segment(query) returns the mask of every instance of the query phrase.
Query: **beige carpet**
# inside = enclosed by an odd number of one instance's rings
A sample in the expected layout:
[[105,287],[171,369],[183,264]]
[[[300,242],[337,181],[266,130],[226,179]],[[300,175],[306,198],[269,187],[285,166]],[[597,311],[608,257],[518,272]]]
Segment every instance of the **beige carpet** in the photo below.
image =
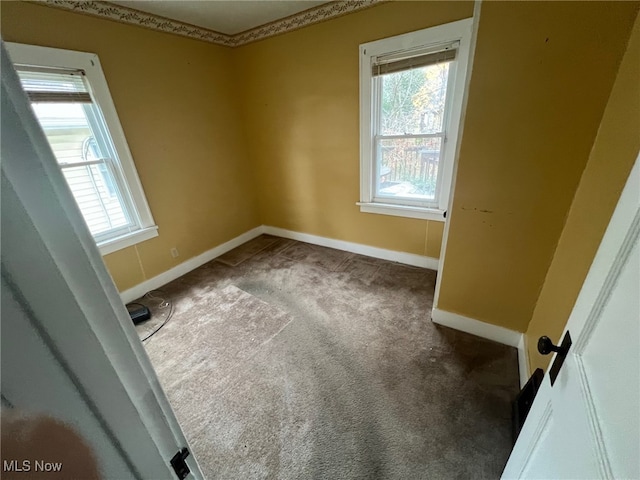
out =
[[[510,402],[518,390],[517,358],[515,349],[434,325],[428,318],[435,281],[435,272],[265,235],[163,287],[164,295],[173,299],[175,312],[170,322],[145,344],[191,446],[208,479],[383,479],[498,478],[510,451]],[[161,320],[166,312],[152,306],[157,315],[139,330],[151,328]]]
[[223,395],[251,359],[292,320],[290,315],[233,286],[228,286],[185,310],[181,322],[170,322],[146,344],[148,353],[165,388],[170,394],[171,403],[178,414],[183,429],[190,432],[190,441],[196,444],[202,443],[207,435],[204,429],[215,410],[211,401],[212,395]]

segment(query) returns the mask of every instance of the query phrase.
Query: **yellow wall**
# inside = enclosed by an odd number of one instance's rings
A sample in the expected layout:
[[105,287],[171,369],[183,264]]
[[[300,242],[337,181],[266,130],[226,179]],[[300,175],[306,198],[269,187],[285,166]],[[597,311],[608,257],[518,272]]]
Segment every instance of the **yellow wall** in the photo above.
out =
[[567,219],[527,332],[531,368],[546,368],[549,358],[538,354],[536,347],[537,338],[546,334],[556,343],[564,328],[627,178],[640,150],[640,17],[637,17],[630,40],[602,119],[588,162],[581,179]]
[[[628,2],[485,2],[482,7],[473,75],[471,82],[449,234],[438,307],[476,319],[523,332],[527,329],[579,180],[588,158],[638,6]],[[580,242],[579,236],[572,236],[571,241]]]
[[[156,223],[160,227],[158,237],[106,256],[105,261],[120,290],[129,288],[260,224],[252,181],[252,172],[244,146],[238,111],[234,103],[240,94],[232,70],[231,49],[181,37],[42,6],[19,2],[2,2],[2,37],[9,41],[98,53],[115,105]],[[172,246],[179,250],[180,256],[174,260],[170,254]]]
[[251,153],[259,180],[261,217],[265,224],[302,232],[390,249],[435,257],[439,257],[443,223],[373,214],[361,213],[355,203],[359,200],[359,91],[358,46],[362,43],[473,16],[473,2],[395,2],[381,5],[239,48],[234,52],[239,79],[242,83],[244,115]]
[[[443,223],[359,213],[358,104],[358,44],[468,17],[474,12],[472,2],[391,2],[236,49],[228,48],[32,4],[2,2],[2,31],[4,39],[98,53],[161,236],[104,258],[121,291],[260,224],[439,258]],[[478,319],[524,332],[533,314],[530,336],[547,325],[537,320],[566,299],[554,290],[554,282],[564,283],[562,260],[550,262],[599,125],[638,4],[626,2],[484,2],[459,167],[439,307]],[[570,252],[578,239],[565,231],[562,241]],[[172,260],[169,248],[178,247],[181,256]],[[577,267],[571,279],[579,278],[583,267]]]

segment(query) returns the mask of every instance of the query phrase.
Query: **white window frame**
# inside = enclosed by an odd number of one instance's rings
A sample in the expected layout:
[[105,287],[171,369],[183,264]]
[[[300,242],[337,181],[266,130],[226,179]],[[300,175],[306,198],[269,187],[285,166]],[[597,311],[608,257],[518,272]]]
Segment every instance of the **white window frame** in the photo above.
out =
[[[360,200],[357,204],[362,212],[432,220],[444,221],[451,188],[455,154],[458,150],[460,123],[472,33],[473,19],[470,18],[367,43],[360,45]],[[445,124],[444,129],[446,136],[442,146],[443,150],[440,162],[442,169],[438,181],[440,186],[437,201],[437,207],[424,207],[409,201],[401,203],[391,202],[375,197],[376,185],[376,157],[375,150],[376,123],[375,118],[377,101],[372,67],[377,57],[401,52],[448,45],[459,42],[455,65],[450,72],[450,84],[447,95],[452,95],[448,101],[450,107],[445,114]]]
[[6,46],[13,63],[19,65],[81,70],[85,73],[89,85],[92,99],[98,105],[103,117],[114,148],[117,155],[120,169],[133,204],[133,215],[137,216],[137,225],[139,229],[122,235],[104,240],[95,240],[102,256],[158,236],[158,228],[155,224],[141,183],[111,96],[108,87],[98,56],[93,53],[75,51],[46,47],[6,42]]

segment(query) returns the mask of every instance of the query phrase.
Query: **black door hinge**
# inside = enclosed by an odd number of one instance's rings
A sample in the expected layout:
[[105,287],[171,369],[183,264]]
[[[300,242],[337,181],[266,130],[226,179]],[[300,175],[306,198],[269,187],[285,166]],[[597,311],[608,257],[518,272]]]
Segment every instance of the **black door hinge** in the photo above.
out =
[[185,460],[189,456],[189,452],[187,448],[183,448],[178,452],[174,456],[170,461],[170,463],[179,480],[183,480],[191,472]]

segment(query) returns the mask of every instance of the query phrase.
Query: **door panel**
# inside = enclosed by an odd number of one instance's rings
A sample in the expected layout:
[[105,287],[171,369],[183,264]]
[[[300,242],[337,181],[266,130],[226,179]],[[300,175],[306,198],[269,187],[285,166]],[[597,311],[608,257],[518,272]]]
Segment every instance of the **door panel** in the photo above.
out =
[[[638,451],[640,440],[640,417],[637,412],[640,401],[640,357],[638,340],[640,336],[640,260],[638,241],[640,234],[640,164],[637,159],[567,323],[567,329],[575,339],[554,385],[550,384],[547,373],[503,473],[503,478],[640,478],[640,462]],[[551,364],[558,358],[556,353]]]
[[[187,443],[106,267],[27,100],[2,43],[1,48],[1,93],[2,139],[0,153],[2,180],[2,277],[24,313],[28,312],[29,326],[45,344],[42,348],[54,356],[62,376],[71,382],[71,387],[43,390],[15,375],[28,367],[37,369],[38,365],[30,350],[24,351],[34,364],[27,365],[9,350],[2,349],[2,369],[15,374],[2,379],[2,387],[10,389],[5,397],[15,408],[35,410],[39,413],[62,419],[74,400],[79,400],[99,425],[98,433],[111,443],[111,449],[103,449],[95,442],[96,455],[103,464],[119,457],[105,473],[106,478],[143,478],[166,479],[177,478],[168,460]],[[193,478],[202,478],[202,474],[191,454],[188,459]],[[17,330],[5,340],[19,341]],[[16,309],[13,322],[21,322]]]
[[640,438],[640,431],[637,396],[622,394],[627,390],[640,392],[640,377],[625,369],[617,367],[620,363],[640,366],[640,356],[638,351],[640,334],[639,323],[628,319],[640,319],[640,307],[637,301],[627,301],[638,297],[638,290],[633,290],[634,285],[640,285],[640,258],[637,242],[618,279],[619,286],[613,290],[611,296],[602,312],[597,325],[592,331],[591,336],[580,356],[587,376],[587,387],[592,394],[594,412],[596,412],[601,438],[613,469],[612,473],[615,478],[640,478],[640,470],[638,462],[624,462],[638,456],[638,444],[629,442],[629,438]]
[[29,317],[29,312],[22,307],[9,287],[2,278],[1,283],[2,319],[2,332],[1,343],[3,364],[1,382],[2,395],[16,413],[23,415],[43,412],[75,430],[82,438],[93,452],[101,452],[95,458],[103,478],[135,478],[137,474],[135,467],[130,463],[126,453],[113,444],[110,434],[96,417],[69,375],[34,327]]

